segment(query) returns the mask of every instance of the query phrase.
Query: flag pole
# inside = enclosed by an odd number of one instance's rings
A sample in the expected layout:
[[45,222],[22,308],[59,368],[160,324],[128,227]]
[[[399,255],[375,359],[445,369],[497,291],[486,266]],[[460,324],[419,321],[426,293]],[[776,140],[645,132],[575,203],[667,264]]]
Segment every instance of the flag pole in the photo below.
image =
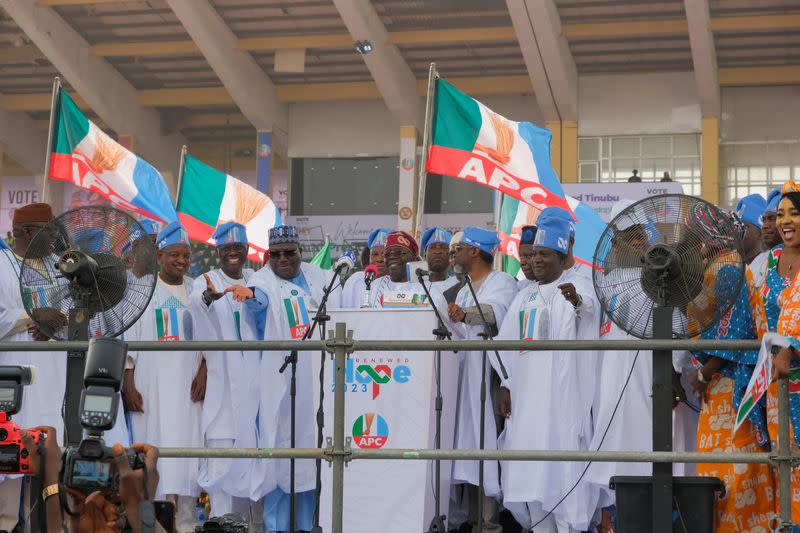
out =
[[181,149],[180,156],[178,176],[177,186],[176,193],[175,206],[177,209],[179,201],[183,176],[185,162],[185,158],[187,154],[187,146],[183,145]]
[[50,199],[48,195],[49,190],[48,185],[50,173],[54,132],[56,113],[56,107],[58,104],[58,99],[61,88],[61,82],[59,77],[55,77],[53,84],[51,102],[51,109],[48,130],[48,136],[46,146],[46,155],[42,191],[42,202],[49,203]]
[[435,63],[430,63],[426,95],[426,103],[423,136],[422,153],[420,157],[417,201],[413,229],[414,236],[419,240],[422,230],[422,219],[425,202],[425,195],[427,176],[426,166],[431,139],[432,120],[435,86],[435,81],[439,77]]

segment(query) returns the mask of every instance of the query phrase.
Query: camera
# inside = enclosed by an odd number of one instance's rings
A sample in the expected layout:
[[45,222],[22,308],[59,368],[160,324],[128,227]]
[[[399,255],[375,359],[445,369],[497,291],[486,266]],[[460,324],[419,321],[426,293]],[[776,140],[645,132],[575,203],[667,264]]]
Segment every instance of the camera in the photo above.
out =
[[[25,474],[30,472],[30,461],[28,451],[22,443],[20,427],[11,420],[11,416],[19,412],[22,406],[23,387],[34,382],[36,377],[35,368],[24,366],[0,366],[0,474]],[[41,441],[41,433],[35,430],[29,430],[28,432],[37,444]]]
[[230,513],[219,517],[213,517],[209,519],[201,526],[196,526],[195,533],[247,533],[248,529],[247,522],[239,515],[234,513]]
[[[110,490],[115,491],[119,489],[119,476],[111,448],[106,446],[102,438],[103,431],[113,428],[118,410],[120,398],[120,390],[127,350],[125,343],[117,339],[99,337],[91,339],[88,348],[84,373],[84,388],[81,393],[80,406],[80,421],[88,436],[77,446],[69,447],[64,453],[61,476],[62,483],[68,487],[89,492],[99,490]],[[131,469],[144,468],[144,455],[131,449],[125,449]]]

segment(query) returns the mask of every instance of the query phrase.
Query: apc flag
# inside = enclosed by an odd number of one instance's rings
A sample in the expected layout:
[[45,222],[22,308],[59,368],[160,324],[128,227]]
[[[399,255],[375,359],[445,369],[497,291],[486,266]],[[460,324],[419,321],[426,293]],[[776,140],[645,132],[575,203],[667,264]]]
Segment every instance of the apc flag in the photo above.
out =
[[64,90],[59,90],[53,112],[52,151],[50,158],[49,178],[70,182],[77,186],[97,193],[111,201],[114,206],[167,224],[178,219],[168,190],[159,172],[151,165],[116,142],[87,118]]
[[[757,361],[750,380],[743,396],[737,413],[733,430],[733,435],[735,433],[766,393],[771,381],[772,365],[772,346],[785,347],[789,345],[788,340],[780,334],[773,332],[766,332],[763,338]],[[790,376],[790,378],[797,376]]]
[[570,210],[560,182],[551,164],[550,153],[551,132],[527,122],[514,122],[499,115],[442,79],[436,79],[436,86],[432,127],[432,139],[426,166],[427,172],[445,175],[470,181],[485,185],[540,209],[550,206],[557,206]]
[[260,262],[264,253],[268,248],[268,230],[281,223],[280,213],[270,197],[241,181],[207,165],[190,155],[185,155],[177,205],[178,217],[192,239],[213,244],[212,235],[217,226],[225,222],[234,221],[245,225],[250,247],[248,256],[251,260]]
[[310,263],[319,267],[324,270],[330,270],[332,266],[331,247],[330,239],[326,236],[324,245],[315,255],[312,259]]
[[[517,274],[519,267],[519,241],[522,227],[526,225],[536,225],[536,221],[541,210],[535,207],[508,196],[504,196],[500,212],[500,219],[498,225],[498,236],[501,242],[499,247],[505,256],[503,266],[503,270],[513,276]],[[576,261],[594,267],[593,261],[596,248],[606,224],[595,210],[586,204],[570,196],[566,196],[566,200],[575,220],[575,242],[573,252]]]

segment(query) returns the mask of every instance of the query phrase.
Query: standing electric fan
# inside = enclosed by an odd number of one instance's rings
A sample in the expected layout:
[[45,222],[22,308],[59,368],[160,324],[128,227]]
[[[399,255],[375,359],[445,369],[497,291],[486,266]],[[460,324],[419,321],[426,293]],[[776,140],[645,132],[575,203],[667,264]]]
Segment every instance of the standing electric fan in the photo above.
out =
[[[680,195],[661,195],[642,200],[628,207],[610,222],[600,238],[595,254],[594,287],[604,312],[621,329],[636,337],[647,339],[695,338],[718,322],[737,301],[745,275],[740,231],[734,219],[715,206],[696,197]],[[610,482],[617,492],[618,532],[647,531],[659,533],[712,531],[703,525],[713,519],[715,494],[723,485],[717,478],[672,478],[672,463],[653,463],[653,477],[614,477]],[[653,350],[653,451],[672,451],[673,366],[671,350]],[[673,516],[673,501],[677,509]]]
[[[122,211],[107,206],[87,206],[65,212],[39,231],[31,241],[20,268],[20,286],[25,310],[42,333],[55,340],[87,340],[92,337],[114,337],[121,334],[137,321],[147,306],[155,288],[157,268],[155,245],[137,221]],[[67,445],[77,445],[82,439],[82,430],[79,419],[79,406],[86,351],[72,351],[67,354],[67,378],[64,403],[65,441]],[[122,254],[134,254],[137,274],[127,268]]]

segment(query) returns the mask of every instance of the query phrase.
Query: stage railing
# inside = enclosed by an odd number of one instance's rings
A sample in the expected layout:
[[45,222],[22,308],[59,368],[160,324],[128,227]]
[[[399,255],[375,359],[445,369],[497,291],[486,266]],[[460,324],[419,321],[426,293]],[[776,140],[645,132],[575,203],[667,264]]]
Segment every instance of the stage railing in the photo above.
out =
[[[570,461],[673,463],[735,463],[770,464],[778,469],[780,481],[779,493],[780,509],[778,531],[790,533],[793,528],[791,517],[791,471],[800,461],[791,444],[789,410],[789,388],[787,379],[779,380],[779,446],[777,452],[745,453],[647,452],[523,450],[350,449],[345,440],[345,367],[348,356],[355,351],[384,350],[416,351],[453,350],[480,351],[489,350],[568,351],[595,350],[601,351],[644,350],[758,350],[761,344],[754,340],[730,340],[722,341],[700,340],[526,341],[394,341],[354,340],[345,323],[336,323],[327,340],[289,341],[221,341],[127,342],[130,351],[220,351],[231,350],[285,352],[292,350],[324,350],[331,354],[335,363],[334,417],[332,444],[325,448],[266,449],[204,448],[160,448],[160,457],[198,457],[202,458],[321,459],[332,464],[332,533],[343,533],[344,466],[350,460],[437,460]],[[87,342],[0,342],[0,351],[67,351],[87,349]]]

